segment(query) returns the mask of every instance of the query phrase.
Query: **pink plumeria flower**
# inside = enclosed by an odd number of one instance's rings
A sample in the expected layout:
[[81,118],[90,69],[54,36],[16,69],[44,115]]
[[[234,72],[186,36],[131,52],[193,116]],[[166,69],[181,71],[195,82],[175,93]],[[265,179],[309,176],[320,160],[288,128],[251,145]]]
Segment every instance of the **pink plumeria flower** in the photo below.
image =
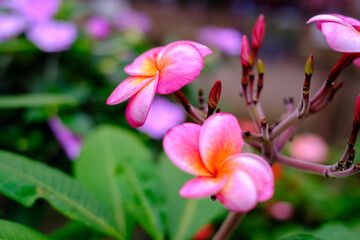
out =
[[26,23],[25,19],[21,16],[13,14],[4,13],[0,13],[0,42],[6,41],[7,40],[18,35],[23,32],[26,27]]
[[184,184],[180,191],[180,196],[188,198],[196,198],[210,196],[214,196],[227,208],[231,211],[238,212],[247,212],[256,206],[257,202],[265,201],[272,197],[274,190],[274,177],[270,166],[263,158],[251,153],[241,153],[244,142],[239,124],[237,120],[233,115],[225,113],[217,113],[208,118],[202,126],[194,123],[185,123],[172,129],[165,135],[163,143],[165,151],[172,162],[179,168],[188,173],[199,176]]
[[321,136],[313,134],[302,134],[295,136],[290,144],[289,152],[292,157],[300,159],[305,161],[319,163],[323,163],[327,160],[329,153],[329,149],[327,144],[325,140]]
[[59,9],[61,4],[61,0],[12,0],[10,4],[9,4],[11,8],[12,8],[18,12],[23,16],[26,17],[29,22],[34,23],[42,22],[50,20],[57,13]]
[[277,201],[273,203],[272,203],[269,208],[268,211],[271,216],[276,219],[282,221],[288,220],[293,216],[294,210],[293,206],[288,202],[282,201]]
[[322,31],[325,36],[328,43],[331,48],[337,51],[342,52],[360,52],[360,21],[353,18],[348,17],[338,14],[320,14],[322,15],[317,15],[309,19],[306,23],[316,22],[318,29]]
[[106,18],[98,16],[95,16],[90,18],[86,21],[85,28],[86,33],[92,38],[98,40],[103,40],[109,37],[110,33],[111,35],[112,28],[110,23]]
[[172,102],[166,98],[162,97],[155,97],[150,109],[147,119],[145,123],[142,127],[137,128],[139,131],[144,132],[150,136],[151,138],[159,140],[162,139],[168,130],[178,125],[183,123],[185,121],[186,115],[184,108],[178,104]]
[[35,25],[28,31],[26,35],[29,40],[40,49],[45,52],[56,52],[61,51],[68,50],[75,41],[77,37],[77,32],[76,25],[72,22],[66,21],[48,20],[50,21],[43,22]]
[[148,114],[150,106],[153,100],[155,93],[164,94],[169,94],[178,90],[195,79],[200,73],[203,67],[203,57],[211,53],[211,50],[205,46],[195,42],[187,41],[178,41],[165,46],[152,49],[144,53],[135,59],[133,63],[125,67],[124,71],[131,76],[118,85],[107,100],[107,104],[111,105],[120,103],[130,98],[126,111],[126,117],[129,123],[133,127],[139,127],[144,124]]

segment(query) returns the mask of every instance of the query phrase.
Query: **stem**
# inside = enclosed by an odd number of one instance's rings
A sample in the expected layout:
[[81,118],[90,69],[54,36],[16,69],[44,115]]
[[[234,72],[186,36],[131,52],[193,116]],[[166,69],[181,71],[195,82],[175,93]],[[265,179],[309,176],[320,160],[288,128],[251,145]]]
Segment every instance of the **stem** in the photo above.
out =
[[311,173],[322,176],[336,178],[340,178],[350,176],[356,174],[360,169],[360,164],[356,163],[353,167],[343,171],[334,171],[332,170],[333,166],[331,165],[324,165],[305,161],[292,158],[281,155],[280,156],[279,154],[275,156],[275,160],[280,163],[284,164],[284,165],[292,167],[305,172]]
[[183,106],[188,115],[195,121],[200,124],[203,124],[205,120],[199,115],[198,115],[196,111],[194,111],[194,107],[190,104],[188,100],[185,96],[184,94],[179,91],[175,91],[177,92],[174,92],[174,95],[179,101]]
[[243,217],[244,217],[245,214],[243,213],[231,212],[230,211],[227,217],[223,223],[218,231],[213,238],[213,240],[225,240],[229,238],[232,233],[235,229],[235,228]]

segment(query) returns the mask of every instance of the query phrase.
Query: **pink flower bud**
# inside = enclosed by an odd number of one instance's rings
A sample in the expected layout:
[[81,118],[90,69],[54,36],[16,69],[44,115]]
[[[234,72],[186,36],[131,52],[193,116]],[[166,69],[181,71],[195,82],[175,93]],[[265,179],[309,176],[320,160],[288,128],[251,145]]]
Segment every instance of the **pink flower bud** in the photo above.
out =
[[217,107],[219,100],[221,92],[221,82],[219,79],[213,86],[209,94],[208,105],[210,108],[215,109]]
[[258,18],[254,26],[252,33],[252,40],[251,45],[254,50],[257,49],[259,49],[261,45],[265,32],[265,21],[264,16],[262,13]]
[[241,60],[242,67],[243,66],[249,66],[250,56],[250,48],[247,36],[245,34],[242,39],[241,52],[241,56],[240,54]]
[[355,121],[359,124],[360,124],[360,94],[359,94],[356,100],[355,105],[354,120]]

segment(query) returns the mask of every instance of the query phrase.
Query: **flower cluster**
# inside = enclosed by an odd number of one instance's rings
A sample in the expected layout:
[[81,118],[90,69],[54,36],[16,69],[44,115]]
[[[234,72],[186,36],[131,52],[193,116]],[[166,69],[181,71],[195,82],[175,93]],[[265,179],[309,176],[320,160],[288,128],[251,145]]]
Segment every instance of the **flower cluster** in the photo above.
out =
[[[360,56],[360,21],[336,14],[325,14],[312,17],[307,23],[316,21],[318,27],[325,35],[329,44],[333,49],[344,53],[329,75],[323,87],[310,99],[310,83],[314,68],[314,60],[311,53],[305,64],[305,78],[302,90],[302,95],[298,109],[291,98],[285,100],[286,112],[276,124],[269,125],[266,119],[259,100],[264,78],[264,66],[261,60],[257,60],[257,80],[253,69],[265,32],[265,20],[263,14],[258,17],[252,32],[252,40],[250,45],[246,34],[242,38],[240,56],[243,72],[241,79],[243,95],[253,121],[254,130],[243,132],[237,119],[229,113],[221,113],[217,108],[221,91],[221,82],[217,80],[210,92],[208,100],[208,109],[205,108],[202,91],[199,91],[199,109],[191,105],[186,97],[179,90],[198,76],[203,67],[203,58],[212,51],[205,46],[192,41],[178,41],[165,46],[152,49],[139,56],[133,63],[125,67],[125,72],[131,76],[120,83],[107,100],[107,104],[118,104],[130,98],[126,111],[126,118],[132,127],[141,127],[146,121],[155,93],[164,94],[173,93],[191,117],[198,123],[184,123],[173,128],[166,133],[163,142],[164,150],[172,162],[182,170],[197,177],[185,183],[180,191],[180,195],[187,198],[209,197],[213,200],[217,199],[230,211],[241,213],[251,210],[257,203],[270,199],[274,192],[274,176],[270,164],[278,162],[291,167],[316,174],[334,178],[350,176],[360,171],[360,163],[354,164],[354,147],[360,126],[360,94],[356,102],[353,127],[346,150],[340,160],[332,165],[323,165],[328,153],[326,145],[322,139],[311,136],[296,139],[292,145],[291,157],[282,155],[281,150],[291,138],[299,122],[310,114],[314,114],[327,106],[342,83],[334,83],[338,74],[353,61],[357,64],[357,60]],[[250,153],[241,153],[244,142],[260,152],[261,156]],[[303,154],[304,148],[308,149],[311,156]],[[253,86],[257,81],[257,89]]]
[[25,31],[28,39],[41,50],[45,52],[55,52],[67,50],[74,42],[77,37],[77,30],[74,22],[54,20],[53,18],[59,9],[62,0],[14,0],[1,4],[0,8],[8,9],[11,13],[0,13],[0,42],[5,41]]

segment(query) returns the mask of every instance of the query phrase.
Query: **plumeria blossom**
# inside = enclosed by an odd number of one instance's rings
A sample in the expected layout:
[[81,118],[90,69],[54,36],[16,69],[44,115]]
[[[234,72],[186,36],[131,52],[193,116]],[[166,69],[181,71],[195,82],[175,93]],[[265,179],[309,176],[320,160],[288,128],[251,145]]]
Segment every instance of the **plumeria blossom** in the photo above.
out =
[[147,134],[152,138],[157,140],[162,139],[168,130],[184,122],[186,118],[186,114],[182,106],[179,105],[172,102],[166,98],[162,97],[155,97],[150,109],[147,119],[144,125],[136,129]]
[[8,9],[9,13],[3,14],[0,15],[0,21],[2,24],[0,28],[0,42],[5,41],[16,36],[22,32],[25,31],[28,38],[35,46],[45,52],[55,52],[67,50],[77,38],[77,31],[74,23],[67,21],[59,21],[52,19],[59,9],[62,0],[12,0],[6,4],[0,6]]
[[322,31],[325,36],[330,47],[335,50],[341,52],[360,52],[360,21],[353,18],[348,17],[338,14],[322,14],[313,17],[308,20],[307,23],[316,22],[318,29]]
[[178,90],[195,79],[200,73],[203,67],[203,57],[211,53],[211,50],[205,46],[195,42],[187,41],[179,41],[168,44],[167,46],[154,48],[142,54],[131,64],[126,66],[124,70],[130,77],[121,82],[112,93],[107,100],[107,104],[111,105],[120,103],[130,98],[126,111],[126,117],[130,125],[136,128],[142,126],[145,122],[152,102],[154,97],[155,93],[164,94],[169,94]]
[[188,173],[199,176],[184,184],[180,191],[180,195],[187,198],[196,198],[210,196],[214,196],[227,208],[231,211],[240,212],[247,212],[256,206],[257,202],[265,201],[272,197],[274,190],[274,177],[270,165],[261,157],[251,153],[241,153],[244,142],[239,124],[237,120],[233,115],[225,113],[217,113],[208,118],[202,126],[194,123],[185,123],[172,129],[165,135],[163,143],[165,151],[172,162],[179,168]]
[[323,163],[327,160],[329,153],[328,146],[326,142],[321,136],[313,134],[302,134],[294,137],[290,145],[289,152],[292,157],[300,159],[306,161],[318,163]]

